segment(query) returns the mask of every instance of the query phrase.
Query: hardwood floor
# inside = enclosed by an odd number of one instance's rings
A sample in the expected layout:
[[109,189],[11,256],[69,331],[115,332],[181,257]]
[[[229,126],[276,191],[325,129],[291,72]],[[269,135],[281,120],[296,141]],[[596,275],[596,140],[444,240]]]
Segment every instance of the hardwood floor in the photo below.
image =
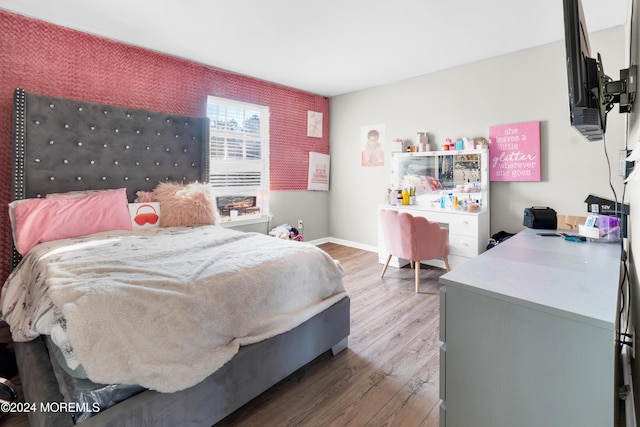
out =
[[[377,254],[334,244],[328,243],[319,246],[344,265],[344,282],[351,298],[351,332],[348,349],[333,357],[323,357],[299,371],[216,425],[216,427],[257,426],[389,426],[436,427],[439,422],[439,342],[438,338],[439,316],[439,276],[444,273],[443,269],[424,266],[421,270],[421,294],[414,293],[414,271],[408,268],[399,269],[389,268],[383,280],[379,276],[383,266],[378,263]],[[0,420],[0,426],[27,426],[25,418],[13,417]]]
[[323,359],[295,374],[221,422],[217,426],[406,426],[436,427],[439,423],[439,342],[438,338],[439,316],[439,288],[438,277],[446,271],[438,268],[424,267],[421,272],[421,292],[416,295],[414,287],[414,271],[408,268],[388,270],[383,280],[379,278],[382,267],[374,253],[328,243],[319,246],[344,265],[345,273],[344,283],[351,297],[351,332],[348,349],[334,357]]

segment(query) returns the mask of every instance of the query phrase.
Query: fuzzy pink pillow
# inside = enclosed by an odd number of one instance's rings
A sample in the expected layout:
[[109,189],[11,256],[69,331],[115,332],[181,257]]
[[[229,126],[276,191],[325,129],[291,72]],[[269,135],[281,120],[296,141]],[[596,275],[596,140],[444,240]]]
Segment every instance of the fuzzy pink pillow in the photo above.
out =
[[156,196],[154,192],[152,191],[137,191],[136,194],[136,198],[134,202],[137,203],[148,203],[157,202]]
[[166,227],[196,225],[208,224],[215,225],[219,223],[220,219],[213,194],[210,186],[204,183],[195,182],[186,185],[175,183],[161,183],[156,187],[154,191],[156,198],[160,204],[160,227]]

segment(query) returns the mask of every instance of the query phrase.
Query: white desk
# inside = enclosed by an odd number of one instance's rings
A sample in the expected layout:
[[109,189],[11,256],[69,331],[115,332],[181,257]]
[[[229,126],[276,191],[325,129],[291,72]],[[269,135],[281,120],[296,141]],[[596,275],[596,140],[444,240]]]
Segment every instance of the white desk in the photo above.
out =
[[560,426],[601,427],[614,425],[615,381],[615,334],[621,249],[619,244],[569,242],[557,237],[543,237],[536,234],[539,230],[527,229],[478,257],[442,276],[440,336],[442,342],[440,379],[441,427],[519,427]]

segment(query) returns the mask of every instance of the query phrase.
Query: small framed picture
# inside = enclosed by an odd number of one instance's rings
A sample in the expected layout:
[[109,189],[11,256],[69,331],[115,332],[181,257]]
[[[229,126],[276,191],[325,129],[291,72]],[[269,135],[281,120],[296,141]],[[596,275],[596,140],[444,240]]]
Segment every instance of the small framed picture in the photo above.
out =
[[597,219],[598,217],[594,215],[589,215],[591,216],[588,216],[585,222],[585,227],[595,228],[597,225]]

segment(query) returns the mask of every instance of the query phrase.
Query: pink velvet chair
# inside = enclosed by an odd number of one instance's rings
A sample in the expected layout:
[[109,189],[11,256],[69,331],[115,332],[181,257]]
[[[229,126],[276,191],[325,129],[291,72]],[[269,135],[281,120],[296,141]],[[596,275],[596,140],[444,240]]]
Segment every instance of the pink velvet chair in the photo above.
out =
[[419,292],[420,261],[441,258],[445,261],[446,270],[450,271],[448,256],[449,252],[448,237],[448,230],[441,228],[437,223],[429,222],[425,217],[415,217],[408,213],[400,213],[391,209],[383,209],[380,213],[382,228],[386,247],[389,254],[381,275],[383,278],[392,256],[410,260],[412,269],[415,263],[415,282],[416,292]]

